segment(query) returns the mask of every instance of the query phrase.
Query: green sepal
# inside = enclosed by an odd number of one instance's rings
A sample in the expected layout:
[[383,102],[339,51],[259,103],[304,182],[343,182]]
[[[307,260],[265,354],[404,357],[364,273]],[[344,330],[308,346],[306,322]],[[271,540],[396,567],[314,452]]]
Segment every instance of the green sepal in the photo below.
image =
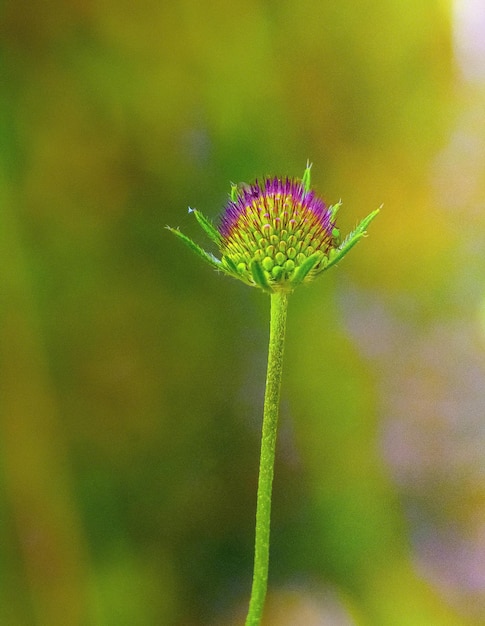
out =
[[334,221],[336,215],[338,211],[342,205],[342,202],[340,201],[337,203],[329,207],[331,221]]
[[218,231],[212,224],[201,212],[196,209],[190,209],[190,212],[194,214],[199,224],[208,236],[215,244],[219,246],[221,241],[221,236]]
[[230,198],[232,202],[237,202],[238,199],[243,195],[244,191],[250,191],[251,187],[249,184],[242,182],[237,184],[231,182]]
[[226,256],[222,256],[221,262],[225,268],[222,268],[229,274],[233,275],[234,277],[242,280],[243,278],[237,268],[237,267],[230,257]]
[[329,256],[329,260],[326,266],[319,269],[317,273],[329,268],[341,260],[361,238],[365,236],[367,227],[380,211],[380,209],[377,209],[370,214],[360,222],[360,223],[345,239],[339,247],[331,251]]
[[302,264],[297,267],[293,273],[290,282],[293,288],[302,283],[309,273],[311,271],[315,268],[318,263],[322,258],[321,252],[316,252],[304,260]]
[[261,265],[258,261],[254,260],[250,262],[250,268],[253,279],[256,285],[258,286],[268,293],[273,293],[274,291],[270,284],[264,271]]
[[302,183],[305,193],[307,193],[310,191],[311,183],[311,170],[312,164],[310,164],[308,160],[307,163],[306,168],[305,170],[302,179]]
[[165,227],[180,239],[196,254],[213,267],[218,270],[225,270],[221,266],[221,262],[214,256],[212,254],[208,253],[180,231],[169,226]]

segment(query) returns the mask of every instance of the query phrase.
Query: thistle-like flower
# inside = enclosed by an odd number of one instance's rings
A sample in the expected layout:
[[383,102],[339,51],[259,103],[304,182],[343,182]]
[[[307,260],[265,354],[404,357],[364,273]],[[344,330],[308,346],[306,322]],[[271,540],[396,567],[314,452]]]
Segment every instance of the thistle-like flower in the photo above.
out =
[[262,183],[255,182],[251,185],[232,185],[230,197],[217,228],[199,211],[190,209],[203,229],[219,249],[221,259],[207,252],[177,229],[167,227],[197,254],[214,268],[249,285],[259,287],[270,294],[271,309],[267,375],[263,415],[261,451],[256,514],[255,550],[253,580],[246,626],[260,626],[264,607],[268,577],[271,499],[283,359],[283,354],[289,293],[300,283],[309,281],[336,263],[364,236],[368,225],[380,210],[372,212],[341,242],[335,219],[341,202],[329,207],[310,188],[311,167],[308,163],[302,179],[265,178]]
[[221,255],[220,259],[203,249],[177,229],[166,227],[214,268],[251,286],[257,286],[269,293],[280,291],[290,292],[300,283],[309,281],[341,260],[347,253],[365,234],[367,226],[380,210],[372,211],[342,242],[335,220],[341,202],[328,207],[310,188],[311,165],[307,164],[302,180],[276,177],[266,178],[261,184],[257,181],[250,185],[232,185],[229,200],[222,214],[217,229],[199,210],[189,209],[205,232],[218,247]]

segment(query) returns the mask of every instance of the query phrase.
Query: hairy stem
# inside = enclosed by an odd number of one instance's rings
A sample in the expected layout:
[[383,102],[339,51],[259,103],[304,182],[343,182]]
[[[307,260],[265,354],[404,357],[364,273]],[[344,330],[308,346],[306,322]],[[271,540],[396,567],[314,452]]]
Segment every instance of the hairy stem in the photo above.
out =
[[257,498],[255,544],[254,571],[249,609],[246,621],[246,626],[258,626],[261,622],[266,594],[268,575],[270,532],[271,500],[278,418],[284,347],[288,299],[288,293],[276,292],[271,295],[271,312],[269,349],[263,417],[261,450]]

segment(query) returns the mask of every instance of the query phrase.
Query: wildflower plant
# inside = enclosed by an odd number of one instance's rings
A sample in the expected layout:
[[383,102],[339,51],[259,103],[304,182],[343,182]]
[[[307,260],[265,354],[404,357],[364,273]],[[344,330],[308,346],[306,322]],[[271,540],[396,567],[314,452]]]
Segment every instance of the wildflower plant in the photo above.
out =
[[257,498],[254,567],[253,580],[246,626],[257,626],[261,623],[267,587],[269,555],[271,500],[287,312],[289,294],[300,284],[309,282],[341,260],[366,233],[367,227],[380,210],[375,210],[363,220],[342,240],[336,224],[336,215],[342,203],[329,206],[311,189],[311,165],[307,164],[302,179],[273,177],[248,185],[232,185],[229,200],[222,214],[217,229],[199,210],[189,209],[207,235],[219,248],[220,258],[205,250],[177,229],[167,227],[194,252],[215,269],[250,286],[257,287],[270,295],[271,303],[269,349],[263,415],[261,451]]

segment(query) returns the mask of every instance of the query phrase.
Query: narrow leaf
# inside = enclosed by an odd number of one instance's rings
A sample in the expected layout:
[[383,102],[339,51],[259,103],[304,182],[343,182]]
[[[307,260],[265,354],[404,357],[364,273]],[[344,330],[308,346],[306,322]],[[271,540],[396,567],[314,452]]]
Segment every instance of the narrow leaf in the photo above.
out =
[[337,203],[329,207],[329,210],[331,214],[330,218],[332,221],[334,220],[336,215],[342,204],[341,200]]
[[311,170],[312,164],[310,164],[308,160],[307,163],[306,168],[305,170],[302,179],[302,183],[305,193],[307,193],[310,191],[311,183]]
[[[324,269],[330,268],[332,266],[341,260],[360,239],[365,236],[367,227],[380,211],[380,208],[374,211],[361,221],[359,225],[351,232],[337,249],[330,255],[328,263]],[[318,272],[319,273],[324,270],[323,269]]]
[[218,270],[222,270],[220,261],[216,257],[209,253],[204,250],[189,238],[177,229],[167,226],[166,228],[175,235],[181,240],[196,254],[213,267]]
[[192,209],[191,211],[195,216],[199,224],[211,240],[218,245],[220,244],[221,240],[221,236],[217,229],[211,223],[201,212],[196,209]]

